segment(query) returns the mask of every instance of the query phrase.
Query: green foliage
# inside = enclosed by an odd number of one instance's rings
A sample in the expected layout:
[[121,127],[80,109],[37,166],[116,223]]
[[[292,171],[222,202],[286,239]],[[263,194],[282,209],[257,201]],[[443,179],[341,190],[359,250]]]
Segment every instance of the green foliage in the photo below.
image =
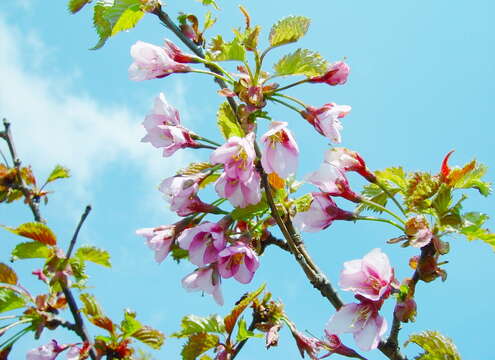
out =
[[32,239],[41,243],[48,245],[56,245],[56,237],[49,227],[42,223],[36,222],[29,222],[21,225],[16,229],[5,226],[0,226],[9,231],[17,235]]
[[217,112],[217,124],[223,136],[227,139],[233,136],[243,137],[244,133],[237,121],[237,119],[233,111],[228,102],[223,102],[220,106]]
[[225,316],[224,321],[225,329],[229,336],[232,332],[239,317],[243,312],[253,301],[255,299],[262,293],[265,288],[266,284],[262,284],[256,291],[246,294],[235,306],[231,311],[229,315]]
[[258,337],[263,337],[263,334],[256,334],[252,331],[248,330],[246,326],[246,321],[242,318],[241,318],[238,323],[238,332],[236,338],[236,342],[240,342],[247,339],[255,337],[260,338]]
[[319,53],[306,49],[297,49],[296,51],[281,58],[274,66],[275,76],[298,75],[304,75],[310,77],[318,76],[324,74],[330,65]]
[[476,189],[484,196],[488,196],[491,192],[491,183],[480,180],[486,174],[487,168],[485,165],[476,163],[472,170],[467,172],[456,181],[453,188],[461,189],[465,189],[472,188]]
[[404,345],[406,346],[411,342],[416,344],[426,351],[414,358],[417,360],[462,360],[452,340],[442,335],[436,331],[425,331],[421,333],[411,335]]
[[209,5],[213,6],[216,10],[220,10],[219,6],[218,5],[215,0],[196,0],[200,2],[205,6],[209,6]]
[[240,61],[242,62],[246,60],[246,50],[242,44],[241,40],[236,36],[232,41],[228,42],[224,41],[221,35],[217,35],[217,36],[211,39],[206,55],[207,60],[214,61]]
[[164,334],[159,331],[148,326],[143,326],[131,335],[131,337],[138,340],[154,349],[160,349],[163,344],[165,340]]
[[184,346],[181,353],[183,360],[195,360],[198,356],[211,349],[215,347],[219,344],[219,337],[216,335],[205,333],[201,333],[190,336],[187,342]]
[[406,174],[402,167],[392,167],[381,170],[375,171],[375,174],[380,183],[386,182],[389,186],[393,184],[400,189],[400,191],[404,193],[406,191],[408,183],[407,184]]
[[232,211],[231,215],[234,220],[246,220],[252,218],[256,216],[262,216],[269,208],[268,204],[265,197],[263,196],[260,202],[256,204],[247,206],[243,208],[237,208],[233,211]]
[[110,255],[107,251],[100,249],[96,247],[85,245],[87,246],[82,246],[76,251],[75,256],[85,261],[90,261],[97,264],[107,267],[111,267],[110,259]]
[[179,247],[178,245],[174,244],[173,244],[171,248],[171,254],[173,259],[178,263],[183,259],[189,258],[188,257],[188,251]]
[[194,175],[211,168],[216,166],[207,162],[194,162],[189,164],[186,168],[182,169],[177,172],[177,175]]
[[44,244],[34,241],[24,242],[19,244],[13,249],[11,254],[12,256],[11,260],[14,261],[19,259],[38,258],[48,258],[52,254],[52,250]]
[[491,233],[488,229],[482,227],[489,218],[489,216],[485,214],[477,212],[470,212],[463,215],[463,219],[464,221],[463,226],[460,231],[469,241],[476,240],[480,240],[486,243],[491,246],[495,252],[495,233]]
[[9,288],[0,288],[0,313],[1,313],[17,309],[26,306],[26,300],[21,296],[13,290]]
[[313,200],[313,197],[311,193],[308,193],[294,200],[294,204],[297,212],[303,212],[308,211],[310,207]]
[[259,39],[259,37],[261,30],[261,26],[257,25],[253,28],[246,28],[242,33],[240,29],[235,29],[233,30],[242,45],[249,51],[253,51],[257,48]]
[[431,206],[431,202],[429,199],[436,194],[439,189],[441,184],[439,176],[432,176],[431,174],[423,172],[414,172],[408,178],[406,197],[405,202],[409,211],[417,212],[421,212],[427,209]]
[[135,313],[126,310],[124,314],[124,321],[123,319],[120,325],[120,330],[121,328],[123,338],[128,338],[128,337],[133,335],[136,331],[140,330],[143,326],[135,317],[136,317]]
[[119,32],[133,28],[139,21],[143,17],[144,13],[141,8],[142,5],[140,0],[114,0],[113,4],[102,1],[98,1],[95,6],[93,20],[94,26],[99,36],[99,42],[91,49],[94,50],[101,48],[109,37],[113,36]]
[[[382,206],[386,206],[389,198],[387,194],[378,185],[374,184],[366,184],[361,193],[365,198],[374,203]],[[368,204],[360,203],[356,208],[357,214],[364,210],[369,210],[378,213],[383,213],[382,209]],[[390,194],[394,195],[400,191],[399,188],[390,187],[392,186],[388,182],[382,183],[387,189]]]
[[91,2],[91,0],[70,0],[68,4],[68,8],[70,12],[74,14],[81,10],[84,6]]
[[82,293],[81,295],[80,293],[80,299],[84,306],[80,309],[83,313],[90,317],[103,317],[104,315],[103,311],[101,307],[94,296],[90,294],[86,293]]
[[271,29],[269,37],[269,40],[271,47],[281,46],[282,45],[295,42],[305,35],[309,27],[311,21],[309,18],[301,16],[290,16],[277,22]]
[[56,166],[52,171],[45,182],[45,184],[47,184],[54,181],[58,179],[66,178],[70,178],[70,173],[69,169],[64,167],[60,165],[56,165]]
[[0,263],[0,282],[3,283],[14,285],[16,285],[18,281],[18,279],[17,275],[14,270],[7,265],[3,263]]
[[194,334],[203,333],[217,333],[221,334],[225,332],[225,327],[223,323],[223,319],[217,315],[211,315],[207,317],[200,317],[193,314],[183,317],[181,324],[181,330],[171,335],[172,337],[181,338],[188,337]]

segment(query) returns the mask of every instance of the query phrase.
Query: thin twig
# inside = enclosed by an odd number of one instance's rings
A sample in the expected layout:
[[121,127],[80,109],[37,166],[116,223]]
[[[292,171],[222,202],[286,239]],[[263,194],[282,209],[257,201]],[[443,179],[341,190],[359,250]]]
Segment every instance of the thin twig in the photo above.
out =
[[78,234],[82,225],[89,214],[91,210],[91,205],[87,205],[82,215],[74,233],[68,248],[67,252],[66,259],[70,258],[76,242]]

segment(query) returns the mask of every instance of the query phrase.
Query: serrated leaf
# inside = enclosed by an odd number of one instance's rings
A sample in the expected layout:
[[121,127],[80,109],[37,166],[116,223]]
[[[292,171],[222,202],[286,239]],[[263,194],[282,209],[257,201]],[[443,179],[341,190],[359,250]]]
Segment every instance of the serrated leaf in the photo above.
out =
[[71,257],[69,261],[73,274],[77,281],[85,280],[89,277],[85,274],[85,263],[83,259],[76,257]]
[[414,172],[408,179],[405,202],[409,210],[419,212],[427,210],[431,205],[430,198],[435,195],[441,186],[441,182],[439,176],[432,176],[431,174],[423,172]]
[[[385,207],[388,201],[389,197],[378,185],[374,184],[366,184],[361,193],[364,197],[374,203]],[[377,213],[381,213],[383,212],[380,207],[376,207],[370,204],[360,203],[356,208],[356,212],[359,213],[365,210],[373,211]],[[382,183],[387,189],[390,194],[394,195],[400,191],[399,188],[393,187],[387,182]]]
[[21,225],[16,229],[5,226],[0,225],[0,226],[9,231],[20,236],[26,237],[47,245],[56,245],[56,237],[49,227],[44,224],[37,222],[29,222]]
[[220,106],[217,112],[217,124],[224,138],[228,140],[232,136],[244,137],[244,133],[238,123],[235,115],[233,111],[228,102],[223,102]]
[[491,183],[487,182],[481,180],[487,171],[487,167],[485,165],[474,162],[474,165],[472,170],[466,172],[453,183],[454,188],[461,189],[465,189],[472,188],[476,189],[484,196],[488,196],[491,192]]
[[216,23],[217,19],[215,18],[213,18],[212,14],[209,10],[205,15],[204,19],[203,32],[210,28]]
[[11,255],[13,261],[20,259],[37,258],[48,258],[53,251],[44,244],[34,241],[31,242],[26,242],[18,244],[12,251]]
[[3,263],[0,263],[0,282],[3,283],[14,285],[16,285],[18,281],[18,279],[17,275],[13,269],[12,269],[7,265]]
[[276,76],[299,75],[304,75],[310,77],[318,76],[324,74],[329,66],[329,64],[319,53],[306,49],[297,49],[296,51],[281,58],[274,66],[275,74]]
[[268,204],[264,196],[261,201],[256,204],[247,206],[243,208],[238,208],[234,209],[231,213],[231,217],[235,220],[246,220],[251,218],[257,216],[263,215],[269,208]]
[[201,333],[190,336],[187,342],[184,346],[181,352],[182,358],[184,360],[195,360],[198,356],[211,349],[215,347],[219,344],[219,337],[216,335],[204,333]]
[[274,47],[298,41],[302,37],[305,35],[309,27],[311,21],[309,18],[301,16],[290,16],[277,22],[271,29],[269,37],[270,45]]
[[96,316],[94,317],[90,317],[89,320],[92,324],[103,329],[107,330],[109,333],[114,334],[115,328],[115,326],[111,319],[106,316]]
[[69,169],[64,167],[60,165],[56,165],[56,166],[52,171],[45,182],[46,184],[62,178],[68,178],[70,177],[70,173]]
[[76,13],[82,9],[85,5],[91,2],[91,0],[70,0],[68,4],[68,8],[71,13]]
[[442,185],[440,189],[431,204],[436,213],[438,218],[440,218],[445,215],[448,211],[452,201],[452,195],[451,190],[448,186]]
[[143,325],[135,318],[135,314],[131,312],[127,311],[124,314],[124,321],[123,319],[120,325],[120,326],[122,333],[123,338],[126,338],[130,336],[143,327]]
[[465,235],[469,241],[480,240],[486,243],[491,246],[495,252],[495,233],[491,233],[488,229],[482,228],[486,220],[488,220],[489,216],[485,214],[476,212],[471,212],[463,215],[463,219],[464,221],[462,229],[460,230],[461,234]]
[[260,338],[258,337],[263,337],[263,334],[255,334],[254,332],[247,329],[246,322],[242,317],[239,321],[238,328],[238,332],[236,338],[236,342],[240,342],[247,339],[255,337]]
[[207,169],[209,169],[215,166],[214,164],[211,164],[207,162],[194,162],[190,164],[185,168],[178,171],[177,170],[177,175],[194,175],[199,173]]
[[106,251],[93,246],[89,246],[85,245],[87,246],[82,246],[76,251],[75,256],[85,261],[90,261],[97,264],[107,267],[111,267],[110,258],[110,254]]
[[212,38],[207,50],[206,56],[207,60],[214,61],[237,61],[244,62],[246,59],[246,50],[237,36],[231,42],[225,42],[222,37],[219,35],[214,38]]
[[242,313],[252,302],[256,298],[262,293],[266,286],[266,284],[262,284],[256,291],[246,294],[234,307],[231,311],[229,315],[224,318],[224,323],[226,332],[230,335],[232,332],[239,317]]
[[104,315],[103,311],[101,307],[98,303],[96,299],[93,295],[86,293],[82,293],[79,297],[83,304],[84,305],[80,310],[89,317],[103,317]]
[[26,305],[26,300],[14,291],[14,290],[6,288],[0,288],[0,313],[6,312],[20,308]]
[[143,16],[145,14],[141,9],[141,4],[140,0],[114,0],[113,3],[103,1],[99,1],[94,8],[93,22],[100,39],[98,43],[91,49],[94,50],[101,48],[109,37],[113,36],[119,32],[133,28]]
[[160,349],[164,342],[165,338],[164,334],[159,331],[148,326],[144,326],[133,333],[131,337],[136,339],[140,341],[154,349]]
[[385,182],[394,184],[402,191],[400,192],[405,192],[407,188],[408,184],[406,174],[402,167],[392,167],[382,170],[374,171],[377,178],[381,183]]
[[225,331],[225,329],[222,318],[215,314],[207,317],[201,317],[191,314],[183,318],[181,324],[181,330],[178,332],[171,335],[173,337],[180,338],[187,337],[193,334],[202,333],[216,333],[223,334]]
[[419,360],[462,360],[456,348],[451,339],[442,335],[436,331],[425,331],[421,333],[411,335],[405,343],[405,347],[410,343],[415,343],[426,351],[415,359]]

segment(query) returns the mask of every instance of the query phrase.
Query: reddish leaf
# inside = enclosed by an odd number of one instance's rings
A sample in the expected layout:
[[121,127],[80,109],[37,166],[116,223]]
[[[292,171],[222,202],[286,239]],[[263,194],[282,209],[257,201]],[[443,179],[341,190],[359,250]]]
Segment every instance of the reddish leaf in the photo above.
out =
[[44,244],[54,246],[57,242],[56,237],[49,227],[44,224],[37,222],[31,222],[20,225],[17,229],[9,228],[11,227],[2,226],[7,230],[15,234],[35,240]]
[[252,302],[265,288],[265,283],[260,288],[255,291],[248,294],[240,300],[232,310],[231,313],[224,318],[225,329],[229,335],[231,334],[239,317],[242,313]]
[[0,282],[10,284],[12,285],[16,285],[18,281],[17,275],[16,275],[15,271],[10,268],[10,267],[3,263],[0,263]]
[[441,175],[443,180],[446,180],[448,177],[451,171],[450,167],[448,165],[448,161],[450,157],[455,150],[452,150],[446,155],[442,162],[441,169]]

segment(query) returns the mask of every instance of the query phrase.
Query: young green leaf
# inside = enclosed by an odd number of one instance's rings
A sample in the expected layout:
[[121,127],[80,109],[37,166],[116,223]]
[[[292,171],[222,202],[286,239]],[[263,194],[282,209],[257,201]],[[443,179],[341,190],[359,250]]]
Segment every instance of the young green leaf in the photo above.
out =
[[[376,184],[369,184],[365,185],[361,194],[370,201],[374,203],[385,207],[389,199],[388,195]],[[356,208],[357,213],[367,210],[372,211],[378,213],[383,213],[382,209],[369,204],[365,204],[361,203]],[[397,188],[395,188],[387,182],[382,184],[386,187],[390,194],[395,195],[400,190]]]
[[104,315],[103,311],[101,307],[98,303],[96,299],[93,295],[87,293],[83,293],[81,294],[80,295],[80,299],[84,306],[79,310],[85,314],[90,317],[103,317]]
[[29,222],[21,225],[16,229],[5,226],[0,225],[0,226],[9,231],[20,236],[26,237],[47,245],[56,245],[57,242],[56,237],[49,227],[42,223],[36,222]]
[[405,343],[405,346],[412,342],[420,346],[425,352],[414,359],[418,360],[462,360],[455,345],[453,344],[452,340],[442,335],[436,331],[425,331],[421,333],[411,335]]
[[194,163],[190,163],[187,167],[177,171],[177,175],[194,175],[211,168],[216,166],[207,162],[192,162]]
[[244,133],[238,123],[235,115],[233,111],[228,102],[223,102],[220,106],[217,112],[217,124],[223,136],[227,139],[233,136],[243,137]]
[[82,246],[76,251],[75,256],[85,261],[90,261],[97,264],[107,267],[111,267],[110,259],[110,255],[107,251],[100,249],[96,247],[85,245],[87,246]]
[[246,322],[242,317],[239,321],[238,326],[238,332],[236,338],[236,342],[240,342],[247,339],[255,337],[260,338],[258,337],[263,337],[263,334],[255,334],[254,332],[247,329]]
[[486,243],[491,246],[495,252],[495,233],[491,233],[488,229],[482,228],[485,222],[485,221],[489,219],[488,215],[481,213],[475,212],[471,212],[463,215],[464,223],[462,228],[460,232],[470,241],[476,240],[480,240]]
[[70,177],[70,173],[69,169],[64,167],[60,165],[56,165],[56,166],[52,171],[45,182],[45,184],[47,184],[61,178],[66,178]]
[[225,329],[222,318],[217,315],[211,315],[207,317],[200,317],[193,314],[186,316],[182,319],[180,331],[171,335],[173,337],[179,338],[188,337],[193,334],[202,333],[217,333],[221,334],[225,332]]
[[3,263],[0,263],[0,282],[3,283],[14,285],[16,285],[18,281],[18,279],[17,275],[13,269],[12,269],[7,265]]
[[68,8],[71,13],[76,13],[82,9],[85,5],[91,2],[91,0],[70,0],[68,4]]
[[272,27],[270,32],[269,39],[271,47],[281,46],[282,45],[295,42],[305,35],[309,27],[311,20],[303,16],[290,16],[279,21]]
[[313,200],[313,197],[311,193],[308,193],[294,200],[294,204],[296,208],[297,212],[304,212],[308,211],[310,207]]
[[140,341],[154,349],[160,349],[164,342],[165,338],[164,334],[159,331],[148,326],[143,326],[131,335],[131,337],[136,339]]
[[198,333],[190,336],[187,342],[184,346],[181,353],[183,360],[196,360],[198,356],[211,349],[215,347],[219,344],[219,337],[216,335],[204,333]]
[[7,288],[0,288],[0,313],[6,312],[20,308],[26,305],[26,300],[14,291],[14,290]]
[[126,338],[133,335],[136,331],[140,330],[143,326],[135,317],[135,313],[129,311],[125,311],[124,316],[124,321],[123,319],[120,325],[120,326],[122,333],[123,338]]
[[196,0],[200,2],[205,6],[209,6],[209,5],[213,6],[216,10],[220,10],[219,6],[218,5],[215,0]]
[[14,261],[19,259],[38,258],[48,258],[52,254],[52,250],[45,245],[39,242],[33,241],[28,242],[24,242],[17,245],[12,251],[11,256],[12,256],[11,260]]
[[395,184],[399,188],[402,193],[406,192],[408,184],[407,180],[406,175],[402,167],[391,167],[383,170],[379,170],[375,171],[375,176],[376,174],[377,180],[381,183],[385,182],[389,184]]
[[171,254],[173,259],[178,263],[183,259],[187,259],[189,254],[188,250],[183,249],[178,246],[177,244],[173,244],[171,248]]
[[276,76],[299,75],[304,75],[308,77],[312,77],[322,75],[327,71],[329,64],[319,53],[306,49],[297,49],[296,51],[281,58],[274,66],[275,74]]
[[206,55],[207,60],[214,61],[237,61],[244,62],[246,59],[246,50],[237,36],[230,42],[225,42],[222,37],[219,35],[214,38],[212,38],[207,50]]
[[232,211],[231,215],[234,220],[246,220],[251,218],[257,216],[263,215],[269,208],[268,204],[265,198],[262,198],[262,200],[256,204],[247,206],[243,208],[237,208],[233,211]]
[[229,336],[232,332],[239,317],[242,313],[252,302],[256,298],[262,293],[265,288],[266,284],[262,284],[256,291],[246,294],[235,306],[231,311],[229,315],[224,318],[225,329]]
[[475,163],[474,168],[470,171],[466,173],[455,182],[454,188],[461,189],[465,189],[472,188],[476,189],[484,196],[490,195],[491,191],[491,183],[483,181],[481,181],[487,170],[486,165]]

